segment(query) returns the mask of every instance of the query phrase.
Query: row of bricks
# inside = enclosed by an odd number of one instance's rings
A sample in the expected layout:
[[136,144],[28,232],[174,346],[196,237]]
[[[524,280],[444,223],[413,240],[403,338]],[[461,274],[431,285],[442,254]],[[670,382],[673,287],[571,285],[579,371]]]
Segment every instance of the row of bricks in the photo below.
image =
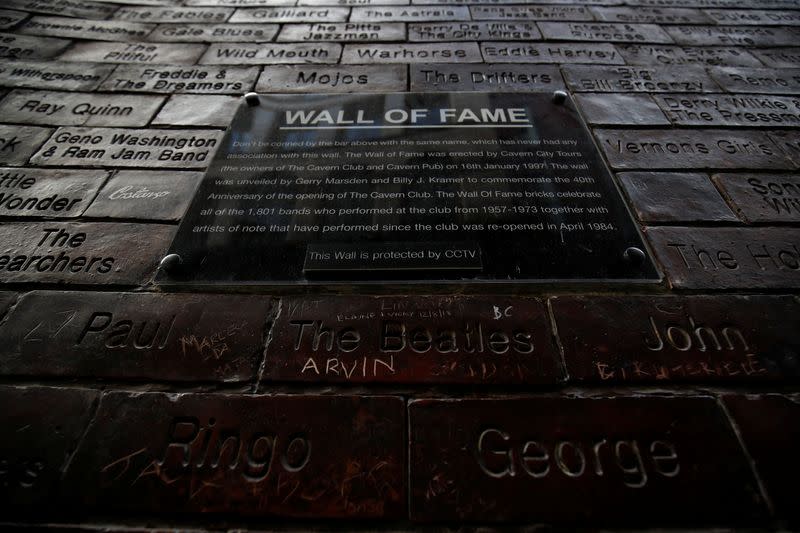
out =
[[[239,96],[219,95],[155,95],[44,91],[14,89],[0,99],[0,112],[3,124],[58,126],[142,127],[147,126],[180,126],[227,127],[241,101]],[[800,97],[747,93],[711,93],[697,94],[665,92],[647,94],[616,92],[579,92],[574,97],[587,123],[596,126],[665,126],[792,128],[800,125]],[[466,90],[492,89],[496,92],[520,92],[524,89],[561,90],[565,88],[558,67],[521,68],[515,65],[493,65],[484,69],[435,64],[411,67],[411,92],[443,92],[451,89]],[[256,85],[257,93],[270,93],[290,86],[292,93],[312,92],[317,93],[349,91],[354,83],[361,89],[403,92],[409,89],[406,66],[360,67],[352,74],[327,67],[287,66],[265,67]],[[580,89],[594,73],[601,75],[596,68],[564,68],[570,87]],[[659,86],[668,76],[662,69],[636,69],[643,77],[640,84]],[[508,79],[505,87],[484,86],[489,79]],[[207,111],[200,115],[193,110],[199,104]],[[627,66],[604,70],[624,73]],[[292,84],[295,79],[307,80],[305,84]],[[675,89],[685,82],[673,83]],[[339,86],[337,80],[348,80]]]
[[[560,69],[554,65],[508,63],[509,58],[489,65],[463,65],[423,62],[399,65],[344,65],[340,66],[291,64],[274,66],[228,67],[196,65],[154,65],[148,66],[58,62],[11,62],[0,73],[0,86],[23,89],[114,92],[124,99],[123,93],[161,93],[241,94],[253,88],[260,92],[383,92],[406,89],[410,77],[412,90],[441,91],[450,89],[471,90],[490,88],[498,92],[544,91],[568,87],[574,92],[623,93],[649,93],[665,98],[680,93],[703,93],[696,98],[713,97],[715,92],[739,95],[769,96],[780,102],[771,107],[778,111],[797,107],[793,99],[783,100],[776,95],[800,95],[800,68],[779,69],[750,67],[704,67],[695,65],[675,66],[569,65],[562,61]],[[618,64],[622,56],[611,48],[605,57]],[[644,115],[641,120],[642,125],[662,124]],[[43,112],[39,118],[31,113],[34,124],[48,119]],[[91,117],[95,121],[85,125],[104,125],[101,117]],[[563,53],[565,49],[550,49],[548,53]],[[794,120],[786,124],[776,123],[771,126],[795,125]],[[713,106],[707,105],[699,111],[707,111]],[[502,74],[504,79],[490,80]],[[661,103],[665,111],[672,107]],[[122,118],[123,126],[130,119]],[[724,125],[720,118],[715,125]]]
[[773,394],[763,395],[640,393],[636,395],[580,392],[570,395],[453,398],[350,395],[132,392],[31,386],[2,386],[0,402],[8,407],[0,415],[7,434],[0,444],[4,518],[27,517],[40,521],[99,512],[114,516],[218,514],[302,518],[360,518],[429,521],[576,523],[623,525],[686,525],[765,524],[771,506],[778,519],[797,519],[792,482],[800,466],[794,452],[800,442],[798,397]]
[[[536,39],[522,40],[513,37],[504,39],[493,38],[490,32],[479,32],[461,40],[449,33],[429,39],[437,42],[391,42],[374,42],[371,52],[367,44],[351,44],[372,41],[368,39],[343,40],[334,33],[320,34],[318,39],[304,40],[301,28],[296,43],[230,43],[193,44],[153,42],[81,42],[73,45],[71,40],[27,36],[8,33],[0,34],[4,44],[0,45],[0,56],[11,59],[30,60],[53,58],[74,62],[153,64],[245,65],[250,64],[328,64],[340,62],[346,64],[437,62],[450,63],[509,62],[556,63],[588,63],[623,64],[622,58],[617,53],[613,45],[663,43],[667,46],[679,44],[694,46],[732,46],[730,42],[697,42],[675,43],[665,40],[597,38],[588,39],[563,36],[545,42]],[[765,41],[759,45],[769,53],[776,47],[797,45],[798,33],[791,32],[776,40]],[[557,50],[570,50],[561,53],[562,59],[557,58]],[[447,54],[442,41],[450,47],[451,53]],[[796,64],[796,48],[789,48],[794,54]],[[758,48],[752,48],[752,53],[758,53]],[[551,58],[544,53],[549,50]],[[475,40],[482,37],[480,44]]]
[[[311,21],[333,22],[346,20],[349,14],[354,21],[381,22],[382,18],[402,16],[415,20],[442,20],[442,12],[452,13],[450,20],[459,20],[458,17],[481,16],[487,13],[517,12],[519,17],[527,17],[534,20],[592,21],[630,23],[695,24],[798,25],[798,3],[787,1],[783,6],[756,5],[744,10],[740,5],[725,6],[727,9],[708,9],[709,6],[659,7],[648,6],[635,0],[608,2],[612,6],[626,4],[633,7],[609,7],[602,5],[550,5],[546,2],[497,2],[490,6],[463,6],[480,2],[449,0],[446,5],[436,1],[415,1],[413,8],[408,0],[385,0],[381,3],[352,7],[340,7],[349,3],[338,0],[270,0],[264,2],[264,7],[216,7],[227,3],[211,0],[191,4],[187,7],[128,6],[120,7],[106,4],[98,7],[107,13],[61,13],[19,0],[9,0],[5,6],[21,12],[48,15],[64,15],[95,20],[123,21],[141,23],[183,23],[261,22],[295,13],[297,19],[314,17]],[[247,2],[248,6],[257,6],[256,2]],[[502,4],[541,4],[537,5],[506,5]],[[316,15],[325,10],[328,16]]]
[[[108,171],[85,169],[70,170],[33,168],[0,167],[0,184],[15,191],[0,197],[0,215],[24,220],[45,217],[94,221],[110,219],[163,222],[180,221],[203,174],[197,172],[176,172],[133,170]],[[714,174],[710,180],[707,174],[697,173],[622,172],[618,176],[639,220],[654,225],[669,223],[696,224],[700,223],[751,224],[783,224],[800,222],[800,206],[797,202],[800,176],[787,174]]]
[[2,293],[3,310],[13,305],[0,327],[0,374],[10,376],[230,383],[355,383],[515,385],[674,383],[762,384],[792,381],[800,375],[800,348],[796,328],[800,311],[796,297],[752,295],[665,296],[661,295],[553,296],[546,300],[508,296],[304,297],[235,296],[231,295],[35,291],[21,295]]
[[[7,0],[6,7],[17,10],[21,9],[37,13],[103,20],[122,9],[116,4],[130,4],[134,2],[119,0],[108,0],[104,2],[89,0],[78,1],[74,0]],[[270,6],[279,3],[291,3],[295,0],[143,0],[137,4],[145,4],[146,9],[157,10],[163,7],[177,12],[178,21],[190,22],[180,15],[182,6],[199,7],[224,7],[228,6],[239,7]],[[675,7],[698,8],[742,8],[741,3],[735,0],[591,0],[585,4],[596,6],[615,6],[624,5],[640,7],[655,7],[664,8]],[[759,9],[797,9],[800,5],[796,0],[758,0],[752,7]],[[511,0],[507,3],[522,4],[563,4],[557,0]],[[385,3],[377,5],[407,5],[408,0],[379,0]],[[342,0],[339,5],[365,5],[365,1]],[[432,0],[437,4],[462,3],[460,0]],[[411,4],[430,4],[429,0],[411,0]],[[465,3],[480,3],[485,0],[469,0]],[[204,10],[194,10],[200,12]]]

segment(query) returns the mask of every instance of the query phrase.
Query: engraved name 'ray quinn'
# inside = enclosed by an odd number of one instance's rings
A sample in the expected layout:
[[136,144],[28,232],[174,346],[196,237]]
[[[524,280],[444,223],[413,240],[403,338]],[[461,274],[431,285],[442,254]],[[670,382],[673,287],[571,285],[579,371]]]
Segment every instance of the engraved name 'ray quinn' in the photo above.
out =
[[166,286],[405,284],[502,284],[546,282],[659,282],[660,275],[583,120],[565,93],[441,93],[246,95],[238,109],[179,228],[157,281]]

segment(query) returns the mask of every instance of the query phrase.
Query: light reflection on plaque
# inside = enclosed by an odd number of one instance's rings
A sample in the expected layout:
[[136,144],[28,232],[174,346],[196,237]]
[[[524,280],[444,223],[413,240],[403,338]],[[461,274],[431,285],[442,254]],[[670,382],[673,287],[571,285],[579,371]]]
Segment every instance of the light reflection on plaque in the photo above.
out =
[[180,227],[170,252],[181,257],[159,273],[158,282],[177,285],[304,284],[413,282],[455,284],[488,282],[595,281],[658,281],[660,277],[636,227],[579,114],[569,99],[557,103],[550,94],[436,93],[397,93],[372,95],[250,95],[241,105]]

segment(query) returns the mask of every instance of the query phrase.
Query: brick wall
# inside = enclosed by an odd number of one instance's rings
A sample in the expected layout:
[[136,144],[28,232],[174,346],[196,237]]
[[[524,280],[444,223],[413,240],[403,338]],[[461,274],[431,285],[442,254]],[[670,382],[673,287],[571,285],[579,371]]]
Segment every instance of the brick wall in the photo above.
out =
[[[103,529],[339,528],[395,531],[419,527],[466,528],[502,524],[635,528],[793,527],[799,515],[794,500],[800,413],[797,393],[800,265],[800,3],[796,0],[594,0],[590,1],[384,0],[5,0],[0,8],[0,313],[0,520],[5,527]],[[371,295],[162,293],[151,279],[243,93],[252,92],[568,91],[586,119],[666,278],[656,287],[518,286],[512,294]]]

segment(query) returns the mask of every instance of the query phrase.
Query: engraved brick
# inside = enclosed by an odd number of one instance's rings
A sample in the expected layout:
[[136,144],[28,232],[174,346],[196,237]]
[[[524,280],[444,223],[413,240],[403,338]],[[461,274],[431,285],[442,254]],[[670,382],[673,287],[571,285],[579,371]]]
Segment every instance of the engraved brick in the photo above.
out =
[[427,63],[431,62],[450,63],[481,63],[481,54],[477,43],[471,42],[437,43],[424,44],[346,44],[344,49],[341,64],[353,63],[357,64],[362,63],[368,64],[377,63]]
[[710,74],[724,90],[734,93],[759,93],[782,94],[800,94],[800,69],[747,68],[731,67],[716,67],[709,69]]
[[14,90],[0,102],[0,115],[10,122],[45,125],[96,126],[145,126],[164,101],[164,96],[136,95],[109,95],[89,93],[68,93],[44,91]]
[[170,7],[166,8],[152,7],[134,7],[127,6],[119,8],[114,14],[113,19],[137,22],[162,23],[225,23],[233,13],[235,9],[224,7]]
[[732,126],[761,127],[795,127],[800,125],[800,99],[770,95],[746,94],[715,94],[701,95],[668,94],[652,96],[673,124],[683,125]]
[[379,396],[241,395],[208,394],[114,393],[103,395],[97,415],[67,474],[66,485],[76,488],[75,496],[84,505],[134,512],[201,513],[227,513],[236,508],[237,514],[307,518],[370,518],[401,519],[405,513],[404,402],[400,397]]
[[681,289],[749,289],[800,288],[800,239],[797,231],[780,228],[724,228],[648,227],[646,233],[656,254],[660,260],[673,287]]
[[62,52],[73,42],[69,40],[46,37],[38,37],[14,34],[12,33],[0,33],[0,58],[20,59],[24,60],[31,59],[39,59],[52,58]]
[[233,382],[253,379],[263,356],[263,341],[272,303],[269,297],[218,295],[32,291],[22,296],[0,330],[5,342],[0,350],[0,373],[7,375],[84,377],[97,377],[119,379],[146,379],[166,381],[206,381]]
[[[748,519],[764,513],[754,479],[735,436],[713,397],[613,397],[593,398],[540,397],[536,398],[418,400],[410,402],[410,514],[415,521],[536,521],[570,523],[645,525],[679,522],[706,523]],[[697,435],[704,435],[706,446],[698,446]],[[721,497],[710,502],[705,496],[711,492]]]
[[117,172],[103,187],[85,214],[88,217],[151,220],[176,221],[182,217],[203,175],[201,172],[191,172],[122,170]]
[[7,9],[0,9],[0,30],[5,30],[13,28],[18,25],[28,17],[28,13],[23,11],[19,11]]
[[645,94],[576,94],[574,97],[580,108],[586,121],[590,124],[609,125],[666,125],[671,124],[650,96]]
[[538,25],[545,38],[555,40],[578,41],[624,42],[673,43],[672,38],[663,31],[660,26],[652,24],[627,24],[588,22],[584,23],[552,22],[539,22]]
[[793,334],[792,317],[800,317],[800,305],[790,296],[732,296],[675,296],[556,297],[550,300],[558,329],[570,378],[582,382],[614,383],[723,382],[761,382],[800,377],[800,345]]
[[512,20],[561,21],[592,21],[596,19],[591,11],[586,7],[575,5],[564,5],[510,6],[502,5],[500,6],[470,6],[470,12],[474,20]]
[[353,7],[350,20],[354,22],[409,22],[442,21],[450,22],[455,21],[467,21],[471,20],[469,9],[465,6],[449,7],[435,7],[388,6],[384,7]]
[[[157,6],[163,6],[167,7],[172,6],[174,7],[176,3],[176,0],[136,0],[136,5]],[[104,3],[109,4],[131,4],[133,0],[103,0]]]
[[243,41],[254,42],[267,42],[272,40],[278,32],[279,25],[273,24],[159,24],[146,40],[162,42],[239,42]]
[[[156,125],[199,126],[209,126],[228,127],[242,97],[214,95],[173,95],[169,99],[151,124]],[[203,113],[198,113],[198,109],[202,109]]]
[[210,45],[207,51],[200,60],[200,64],[229,64],[233,65],[250,64],[263,64],[267,65],[285,63],[321,64],[332,63],[337,63],[342,52],[342,45],[334,43],[284,43],[276,44],[224,43],[215,43]]
[[256,92],[281,92],[285,93],[308,92],[370,92],[405,91],[408,87],[406,65],[396,65],[324,66],[279,65],[265,67],[256,85]]
[[558,355],[550,341],[551,334],[542,302],[534,299],[427,296],[423,298],[407,297],[332,297],[284,299],[267,347],[264,378],[275,380],[326,382],[467,383],[474,384],[523,383],[557,383],[564,379]]
[[[742,7],[741,0],[624,0],[625,5],[636,6],[673,7],[708,8],[738,8]],[[797,6],[795,0],[759,0],[759,6],[765,8],[789,8]]]
[[[4,243],[0,251],[0,283],[61,283],[111,285],[139,285],[151,277],[174,234],[174,226],[119,223],[80,223],[43,222],[39,223],[0,223],[0,242]],[[147,235],[147,239],[142,239],[142,235]]]
[[639,7],[592,7],[591,12],[595,14],[598,20],[621,23],[644,23],[667,24],[707,24],[713,21],[702,11],[698,9],[674,8],[665,9],[661,8]]
[[712,178],[729,200],[736,210],[745,221],[752,223],[769,223],[800,222],[800,175],[760,174],[716,174]]
[[613,45],[604,43],[599,44],[589,43],[584,44],[566,43],[531,43],[517,42],[511,43],[493,42],[481,42],[481,49],[484,60],[488,63],[502,62],[507,63],[557,63],[561,64],[584,63],[615,64],[623,64],[624,60]]
[[116,11],[119,7],[104,3],[86,0],[3,0],[3,7],[35,13],[92,19],[104,19]]
[[795,166],[766,133],[754,131],[708,129],[704,130],[677,129],[665,130],[612,130],[596,129],[595,134],[612,167],[618,169],[693,169],[712,168],[731,169],[735,168],[752,169],[791,169]]
[[342,42],[364,42],[397,41],[405,40],[406,32],[404,23],[354,23],[347,23],[284,24],[277,40],[281,42],[312,42],[319,41]]
[[708,75],[704,68],[699,66],[669,67],[641,67],[588,65],[586,66],[567,66],[563,68],[564,77],[568,84],[574,91],[599,92],[707,92],[719,91],[717,85]]
[[64,17],[34,16],[16,31],[20,33],[30,35],[39,35],[77,39],[84,39],[106,41],[134,41],[144,39],[153,29],[156,25],[129,22],[113,21],[79,20],[74,18]]
[[17,298],[17,294],[13,292],[0,291],[0,318],[4,317],[9,308],[14,304]]
[[56,170],[29,168],[0,168],[0,215],[18,217],[35,217],[74,218],[80,216],[87,208],[108,176],[108,172],[100,170]]
[[223,132],[206,130],[178,130],[99,128],[62,128],[58,130],[32,159],[35,164],[46,165],[187,168],[203,168],[209,163]]
[[545,91],[564,89],[564,83],[557,67],[548,65],[527,66],[523,65],[505,64],[448,65],[444,64],[424,64],[411,66],[411,90],[430,92],[463,91],[510,92]]
[[775,48],[771,49],[764,48],[751,50],[751,53],[764,63],[765,66],[776,68],[796,68],[800,67],[800,48]]
[[727,205],[706,174],[691,173],[633,172],[625,172],[617,174],[623,185],[639,220],[646,222],[737,222],[738,220]]
[[[290,23],[301,22],[319,22],[323,23],[347,21],[350,14],[350,8],[334,7],[264,7],[266,8],[243,9],[237,9],[229,21],[235,23],[245,22],[249,23],[256,22]],[[377,20],[369,20],[366,22],[377,22]],[[349,19],[354,21],[357,19]]]
[[0,442],[0,453],[3,469],[3,483],[0,487],[0,508],[6,518],[16,512],[29,511],[39,515],[52,513],[58,505],[62,469],[77,446],[88,423],[98,396],[96,391],[78,388],[0,386],[0,421],[5,429],[3,438]]
[[800,130],[785,130],[769,129],[767,135],[779,148],[791,158],[794,163],[794,169],[800,169]]
[[234,7],[259,7],[282,6],[294,6],[297,0],[185,0],[185,5],[190,6],[217,7],[215,6]]
[[0,165],[17,166],[23,166],[36,151],[50,136],[54,129],[31,126],[22,126],[0,125]]
[[491,40],[495,41],[510,40],[536,40],[541,39],[541,34],[533,22],[515,21],[495,21],[491,22],[456,22],[424,23],[408,24],[409,42],[462,41]]
[[101,90],[108,91],[207,94],[243,94],[252,88],[258,75],[258,67],[220,67],[200,65],[151,65],[147,66],[129,65],[119,65],[102,85]]
[[704,12],[712,19],[714,23],[728,25],[736,24],[745,25],[769,26],[774,25],[781,26],[800,25],[800,11],[794,10],[779,10],[735,9],[719,10],[711,9]]
[[140,42],[118,43],[89,42],[87,43],[78,43],[59,58],[65,61],[80,61],[114,63],[135,63],[156,64],[161,63],[194,64],[207,48],[200,44],[181,44]]
[[7,87],[20,87],[41,89],[80,90],[94,90],[113,70],[115,66],[90,63],[71,63],[15,61],[0,64],[0,84]]
[[799,34],[795,28],[789,27],[718,26],[664,26],[665,30],[674,40],[677,44],[700,45],[767,46],[788,46],[797,45]]
[[[380,6],[391,6],[408,5],[410,4],[409,0],[297,0],[297,6]],[[294,0],[288,0],[291,2]]]
[[741,434],[745,446],[765,487],[775,509],[776,515],[781,518],[788,518],[794,523],[800,518],[793,489],[796,472],[800,471],[800,461],[795,453],[800,443],[800,396],[796,394],[784,395],[772,394],[750,395],[731,395],[723,396],[724,404]]
[[657,66],[705,65],[712,66],[737,66],[758,67],[762,64],[752,55],[756,51],[735,47],[701,47],[666,45],[620,44],[616,46],[622,56],[629,65]]
[[[532,4],[530,3],[542,4],[546,2],[538,0],[411,0],[411,5],[445,5],[458,4],[481,5],[492,5],[501,4],[505,5],[520,4]],[[621,0],[582,0],[580,3],[587,6],[596,5],[618,5]],[[547,0],[547,5],[574,5],[574,0]]]

